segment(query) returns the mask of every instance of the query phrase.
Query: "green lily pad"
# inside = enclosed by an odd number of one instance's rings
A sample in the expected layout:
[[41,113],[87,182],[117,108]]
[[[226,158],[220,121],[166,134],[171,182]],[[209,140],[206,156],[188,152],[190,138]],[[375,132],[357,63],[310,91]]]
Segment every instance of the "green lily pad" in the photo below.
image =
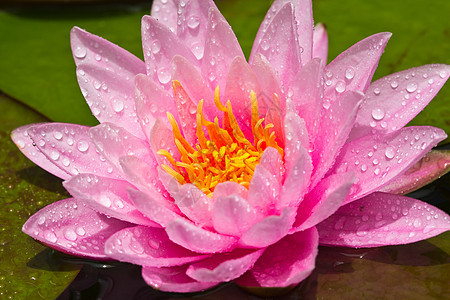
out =
[[31,215],[44,206],[57,200],[65,198],[67,194],[61,186],[61,181],[38,167],[21,154],[11,140],[10,135],[11,130],[21,125],[30,123],[47,121],[47,119],[19,103],[0,94],[0,109],[2,113],[2,122],[0,122],[0,249],[0,294],[2,299],[51,299],[59,295],[78,273],[80,266],[66,264],[52,258],[52,252],[48,248],[36,242],[21,231],[22,226]]

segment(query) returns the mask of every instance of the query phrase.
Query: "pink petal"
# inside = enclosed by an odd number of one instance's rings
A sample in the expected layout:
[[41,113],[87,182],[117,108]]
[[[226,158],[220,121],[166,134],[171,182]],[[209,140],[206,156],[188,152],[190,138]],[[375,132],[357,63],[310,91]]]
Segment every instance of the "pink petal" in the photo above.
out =
[[162,183],[159,179],[159,175],[156,168],[156,165],[149,165],[145,162],[133,156],[126,156],[119,159],[124,175],[128,182],[129,182],[135,186],[140,190],[154,196],[160,202],[168,207],[175,208],[173,204],[173,200],[165,189],[164,185]]
[[357,43],[339,55],[329,64],[325,67],[326,81],[325,97],[329,99],[334,99],[339,92],[343,89],[348,90],[365,92],[370,83],[379,61],[381,55],[387,42],[392,34],[390,33],[378,33],[367,38]]
[[285,172],[284,167],[284,163],[280,154],[275,148],[269,147],[264,151],[259,163],[256,167],[249,186],[247,201],[253,207],[264,214],[270,214],[279,212],[276,208],[276,204],[278,201],[281,187]]
[[70,33],[71,45],[74,59],[77,66],[81,65],[85,66],[89,65],[101,70],[113,70],[124,78],[128,77],[132,80],[136,74],[145,73],[145,65],[141,60],[132,54],[116,45],[102,38],[77,27],[73,27]]
[[109,218],[96,212],[83,202],[73,198],[69,198],[55,202],[43,208],[29,218],[22,228],[23,232],[51,247],[60,251],[74,255],[99,259],[108,259],[104,252],[104,245],[106,238],[118,231],[131,225],[114,218]]
[[161,195],[153,193],[149,194],[139,191],[131,189],[128,189],[128,195],[130,200],[138,210],[148,218],[153,221],[157,223],[163,227],[166,227],[168,223],[177,218],[181,218],[179,210],[172,204],[167,202],[162,199]]
[[214,116],[220,116],[221,114],[217,108],[214,103],[214,95],[213,93],[199,72],[196,67],[185,58],[177,55],[172,58],[172,76],[173,80],[178,80],[194,102],[197,106],[200,100],[204,99],[203,108],[205,116],[210,120],[214,120]]
[[444,175],[450,171],[450,150],[434,151],[432,150],[424,157],[403,174],[396,177],[386,185],[380,188],[378,191],[404,195],[411,192],[423,186]]
[[151,16],[163,24],[167,27],[173,32],[175,32],[177,27],[177,16],[178,16],[177,12],[179,0],[153,0],[151,11]]
[[143,160],[150,164],[154,163],[155,159],[150,151],[150,147],[145,141],[138,138],[129,133],[124,129],[113,124],[109,123],[104,123],[90,129],[90,136],[92,140],[102,156],[108,160],[113,165],[117,171],[121,172],[119,158],[123,156],[135,156],[142,160]]
[[202,75],[207,81],[212,91],[218,85],[222,87],[225,86],[226,75],[227,75],[232,61],[236,56],[244,58],[242,50],[232,29],[218,10],[218,9],[212,6],[209,10],[209,20],[205,44],[204,55],[202,60],[201,71]]
[[[234,114],[239,124],[250,124],[251,118],[251,92],[253,91],[257,97],[262,93],[256,76],[246,61],[244,57],[235,57],[231,63],[226,82],[226,87],[224,97],[226,100],[230,100]],[[241,126],[241,129],[249,140],[253,138],[251,130],[248,126]]]
[[31,124],[14,129],[11,134],[11,138],[16,145],[23,154],[33,162],[50,173],[65,180],[66,179],[70,178],[70,174],[53,163],[53,160],[49,160],[36,146],[36,145],[29,135],[28,131],[34,127],[41,124]]
[[291,3],[286,3],[275,15],[263,35],[260,43],[255,43],[254,47],[252,50],[252,55],[260,54],[264,55],[274,68],[282,84],[285,85],[290,82],[301,67],[300,51],[299,49],[297,31],[294,22],[293,8]]
[[180,121],[179,125],[184,137],[189,143],[193,145],[197,140],[196,130],[197,128],[197,103],[193,102],[185,90],[178,81],[173,81],[174,98],[178,113]]
[[184,219],[179,218],[172,221],[167,224],[166,231],[170,239],[177,244],[185,248],[198,253],[220,253],[230,251],[235,245],[237,241],[235,237],[218,234],[201,228]]
[[208,15],[210,8],[218,9],[212,0],[192,0],[182,5],[180,1],[178,9],[177,35],[188,47],[199,61],[203,58],[204,52],[204,48],[208,24]]
[[[321,110],[323,109],[322,103],[323,93],[323,63],[317,58],[308,62],[298,73],[295,77],[295,80],[291,82],[290,88],[292,95],[291,97],[294,110],[300,117],[304,119],[310,138],[311,139],[317,135]],[[309,148],[306,143],[303,147]]]
[[117,260],[150,267],[166,267],[182,265],[191,262],[197,261],[206,258],[207,256],[191,252],[169,240],[168,236],[163,229],[141,226],[126,228],[113,234],[105,243],[105,253],[110,257]]
[[151,226],[159,226],[147,218],[135,208],[128,198],[126,189],[132,186],[126,181],[112,179],[93,175],[91,174],[80,174],[64,182],[63,185],[74,198],[84,201],[86,203],[97,212],[125,221],[136,224]]
[[102,176],[118,179],[122,177],[117,172],[113,172],[113,167],[97,152],[94,144],[89,137],[89,127],[79,125],[59,123],[48,123],[33,127],[28,130],[28,135],[31,137],[39,151],[43,154],[52,162],[61,169],[74,176],[80,173],[91,173]]
[[134,86],[134,77],[128,77],[131,75],[112,69],[102,69],[94,65],[88,65],[80,64],[77,69],[77,77],[80,88],[93,114],[101,123],[106,122],[110,122],[125,128],[134,135],[144,139],[144,135],[140,127],[135,125],[139,124],[135,113]]
[[220,183],[215,187],[213,195],[213,199],[212,201],[214,202],[221,197],[227,197],[232,195],[236,195],[241,197],[245,199],[247,198],[248,190],[243,186],[242,185],[232,181],[228,181]]
[[236,249],[235,251],[225,254],[219,254],[212,257],[190,265],[185,273],[192,278],[201,282],[228,282],[240,276],[253,266],[258,259],[263,253],[264,249],[253,251],[241,249]]
[[261,94],[257,94],[258,100],[258,108],[260,117],[265,117],[265,125],[270,123],[274,125],[273,131],[274,130],[277,142],[280,147],[284,147],[284,137],[282,125],[282,116],[284,115],[286,107],[285,98],[281,90],[281,84],[279,79],[277,76],[275,71],[266,58],[260,54],[254,55],[254,57],[251,67],[261,87]]
[[399,175],[407,170],[429,151],[440,141],[448,137],[441,129],[432,127],[422,126],[420,127],[407,127],[392,133],[385,135],[376,135],[366,136],[348,143],[343,148],[331,173],[343,173],[350,172],[354,173],[357,179],[355,183],[355,187],[346,203],[362,197],[377,189]]
[[277,242],[281,239],[288,233],[291,228],[295,218],[295,209],[292,207],[286,207],[280,216],[276,215],[272,215],[265,218],[255,224],[247,231],[242,235],[239,241],[240,247],[245,248],[259,248],[266,247]]
[[304,121],[294,113],[288,113],[285,118],[284,124],[285,128],[285,137],[286,145],[284,151],[284,156],[286,171],[285,181],[282,187],[280,198],[277,204],[278,209],[282,210],[284,207],[288,206],[297,207],[307,190],[309,186],[313,167],[310,155],[305,148],[309,146],[309,142],[308,133],[306,129]]
[[341,149],[348,137],[348,135],[352,128],[360,105],[364,95],[358,92],[348,91],[340,99],[330,105],[329,109],[324,109],[322,120],[319,126],[319,134],[315,140],[315,150],[311,154],[315,170],[311,186],[315,186],[325,174],[333,164]]
[[328,37],[325,25],[321,23],[319,23],[314,27],[313,36],[313,58],[320,58],[325,64],[327,63],[328,53]]
[[142,275],[144,279],[148,284],[154,288],[162,291],[171,292],[186,293],[197,292],[205,290],[215,286],[215,285],[219,284],[218,282],[214,283],[210,282],[201,282],[197,281],[186,275],[186,270],[187,266],[177,267],[163,267],[159,268],[151,267],[146,267],[144,266],[142,270]]
[[221,234],[231,235],[239,237],[253,225],[262,218],[262,214],[256,210],[243,198],[236,194],[232,195],[215,197],[215,200],[213,210],[213,219],[214,229]]
[[299,46],[303,49],[300,54],[303,62],[306,63],[311,59],[313,36],[313,25],[312,4],[310,0],[275,0],[266,15],[256,36],[250,57],[250,62],[252,62],[258,46],[262,43],[263,37],[270,27],[270,24],[274,17],[287,3],[291,5],[295,16],[296,31],[299,35],[298,40]]
[[330,216],[339,208],[346,199],[355,180],[353,174],[347,173],[335,174],[325,178],[306,196],[304,201],[300,205],[297,211],[296,221],[294,225],[295,231],[301,231],[314,226]]
[[373,133],[388,133],[400,129],[416,116],[433,98],[444,84],[450,75],[450,66],[444,65],[428,65],[410,69],[386,76],[372,83],[367,90],[365,100],[362,104],[356,120],[356,123],[350,135],[352,140],[365,135]]
[[136,113],[141,125],[142,129],[147,137],[149,138],[151,130],[157,119],[159,118],[163,120],[168,124],[167,116],[167,112],[171,112],[177,120],[176,108],[171,91],[169,92],[165,90],[157,83],[144,74],[138,74],[135,79],[135,91]]
[[176,161],[180,161],[180,154],[175,144],[174,140],[174,136],[172,130],[167,127],[165,123],[158,118],[155,123],[151,130],[149,138],[150,145],[153,152],[157,160],[160,164],[163,163],[167,165],[170,165],[166,158],[161,155],[157,155],[157,151],[163,149],[168,151]]
[[319,236],[315,227],[287,236],[277,243],[267,248],[263,254],[251,269],[241,277],[234,281],[240,285],[250,287],[286,287],[296,285],[310,275],[315,266],[315,260],[318,250],[318,244]]
[[192,62],[197,61],[195,57],[183,42],[168,28],[153,17],[149,16],[144,16],[142,19],[142,39],[144,55],[147,73],[154,81],[159,83],[167,90],[171,89],[171,61],[174,55],[180,55]]
[[320,244],[327,245],[353,247],[372,247],[410,243],[426,239],[437,235],[450,229],[450,219],[448,215],[442,211],[430,205],[418,200],[402,196],[378,192],[369,195],[363,198],[341,207],[337,212],[317,226],[320,233]]

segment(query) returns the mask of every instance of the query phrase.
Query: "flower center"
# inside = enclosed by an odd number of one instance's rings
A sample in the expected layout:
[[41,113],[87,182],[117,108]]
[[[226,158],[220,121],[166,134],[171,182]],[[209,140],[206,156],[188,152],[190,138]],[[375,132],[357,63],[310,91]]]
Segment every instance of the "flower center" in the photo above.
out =
[[181,184],[192,183],[201,190],[210,198],[218,183],[229,181],[237,182],[248,189],[250,181],[253,175],[256,166],[259,162],[265,149],[270,146],[276,148],[282,156],[284,150],[280,148],[275,140],[275,133],[271,128],[275,127],[272,123],[263,126],[264,118],[259,118],[256,94],[251,90],[251,128],[253,136],[253,143],[247,139],[239,126],[233,113],[230,101],[228,100],[225,107],[221,102],[219,96],[219,86],[215,91],[214,100],[216,107],[223,112],[223,123],[221,128],[216,116],[213,122],[206,120],[203,114],[203,100],[199,101],[197,108],[196,121],[196,128],[197,144],[191,146],[184,138],[173,115],[168,111],[167,115],[173,131],[175,144],[180,154],[180,161],[176,161],[168,151],[163,149],[158,151],[159,155],[166,157],[171,166],[162,163],[161,167]]

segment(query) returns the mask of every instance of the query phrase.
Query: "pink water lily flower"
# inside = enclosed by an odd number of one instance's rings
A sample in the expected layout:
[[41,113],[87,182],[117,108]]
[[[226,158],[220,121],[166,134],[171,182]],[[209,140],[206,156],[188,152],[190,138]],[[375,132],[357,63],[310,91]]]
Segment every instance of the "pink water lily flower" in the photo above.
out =
[[73,197],[46,206],[30,218],[22,228],[25,233],[53,248],[70,254],[97,259],[114,259],[142,266],[142,276],[148,284],[163,291],[184,292],[201,291],[230,280],[247,287],[289,287],[305,279],[314,269],[319,244],[352,247],[370,247],[416,242],[439,234],[450,229],[450,219],[444,212],[425,203],[395,193],[417,180],[417,172],[404,173],[447,136],[441,129],[426,126],[404,127],[437,93],[449,76],[450,68],[445,65],[427,65],[393,74],[371,83],[373,74],[391,33],[375,34],[355,44],[327,65],[327,33],[322,25],[313,26],[311,0],[275,0],[260,27],[248,63],[232,30],[212,0],[154,0],[151,15],[142,18],[142,39],[145,62],[106,40],[75,27],[70,35],[80,89],[100,125],[91,128],[79,125],[55,123],[32,124],[14,130],[12,138],[24,154],[47,171],[65,180],[63,184]]

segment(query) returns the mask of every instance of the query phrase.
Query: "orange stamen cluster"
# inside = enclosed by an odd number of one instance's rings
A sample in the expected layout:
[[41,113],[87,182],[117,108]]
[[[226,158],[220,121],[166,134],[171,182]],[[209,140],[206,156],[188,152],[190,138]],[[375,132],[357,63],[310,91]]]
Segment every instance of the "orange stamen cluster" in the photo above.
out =
[[[217,108],[224,113],[222,129],[219,125],[217,116],[212,123],[205,119],[203,113],[203,100],[200,101],[197,107],[196,122],[196,132],[198,143],[192,147],[184,138],[173,115],[168,112],[167,115],[173,131],[175,144],[181,156],[181,161],[176,161],[168,151],[163,149],[156,153],[166,157],[171,166],[162,163],[161,167],[181,184],[192,183],[204,192],[207,196],[211,197],[215,187],[221,182],[234,181],[248,188],[256,166],[259,162],[264,151],[269,146],[277,149],[283,156],[283,150],[276,144],[274,131],[270,132],[274,124],[268,124],[263,127],[263,119],[259,118],[256,94],[251,91],[251,127],[254,139],[252,143],[246,138],[239,126],[233,113],[230,101],[225,106],[220,102],[219,93],[218,86],[215,91],[214,101]],[[204,126],[208,134],[209,140],[205,135]]]

